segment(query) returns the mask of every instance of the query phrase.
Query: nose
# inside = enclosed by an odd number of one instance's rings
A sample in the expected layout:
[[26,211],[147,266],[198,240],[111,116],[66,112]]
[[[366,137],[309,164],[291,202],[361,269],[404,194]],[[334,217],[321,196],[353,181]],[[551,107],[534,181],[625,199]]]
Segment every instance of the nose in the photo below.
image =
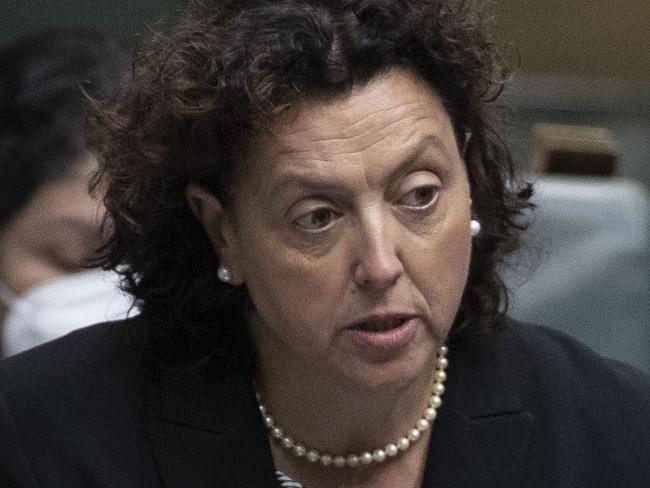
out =
[[358,286],[363,288],[384,289],[394,285],[404,271],[403,264],[400,258],[398,248],[395,241],[383,222],[377,222],[367,226],[362,233],[362,238],[357,247],[357,257],[353,271],[354,280]]

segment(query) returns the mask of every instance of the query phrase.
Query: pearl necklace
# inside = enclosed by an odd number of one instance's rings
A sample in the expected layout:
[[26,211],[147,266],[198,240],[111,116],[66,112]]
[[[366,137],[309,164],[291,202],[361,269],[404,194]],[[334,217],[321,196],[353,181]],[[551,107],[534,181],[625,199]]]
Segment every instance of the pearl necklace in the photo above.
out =
[[447,353],[449,349],[445,346],[441,346],[436,361],[436,369],[433,376],[434,383],[428,407],[424,411],[422,415],[416,422],[414,427],[394,443],[389,443],[382,449],[377,449],[372,452],[366,451],[359,454],[338,455],[322,454],[315,450],[310,449],[303,444],[295,441],[277,424],[262,401],[260,394],[256,393],[259,409],[263,417],[264,424],[269,431],[271,438],[298,458],[303,458],[312,463],[319,463],[324,466],[332,465],[338,468],[348,467],[352,468],[373,463],[381,463],[390,458],[394,458],[401,452],[405,451],[420,438],[422,433],[430,428],[437,416],[437,410],[442,404],[441,397],[445,390],[444,383],[447,377],[445,370],[448,365]]

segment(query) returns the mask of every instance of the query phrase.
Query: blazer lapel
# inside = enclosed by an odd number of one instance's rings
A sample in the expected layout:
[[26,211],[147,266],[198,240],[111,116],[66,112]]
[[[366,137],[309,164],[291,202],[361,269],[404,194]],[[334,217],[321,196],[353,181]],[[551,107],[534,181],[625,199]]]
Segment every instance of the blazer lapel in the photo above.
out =
[[220,366],[206,368],[200,372],[194,371],[190,374],[162,374],[150,383],[147,393],[148,429],[151,443],[163,486],[167,488],[183,488],[191,485],[193,488],[244,487],[276,488],[273,462],[267,437],[258,409],[250,379],[235,369]]
[[477,419],[470,419],[453,408],[441,409],[441,414],[434,428],[432,436],[423,487],[433,487],[452,486],[456,488],[491,488],[497,486],[504,488],[521,486],[523,471],[532,424],[532,417],[528,412],[510,413]]
[[509,384],[507,366],[498,360],[500,356],[490,349],[490,338],[483,336],[475,342],[469,341],[451,348],[449,374],[444,402],[433,428],[423,487],[452,486],[456,488],[485,488],[498,486],[502,488],[521,486],[526,466],[527,452],[534,421],[533,415],[522,407],[517,388]]

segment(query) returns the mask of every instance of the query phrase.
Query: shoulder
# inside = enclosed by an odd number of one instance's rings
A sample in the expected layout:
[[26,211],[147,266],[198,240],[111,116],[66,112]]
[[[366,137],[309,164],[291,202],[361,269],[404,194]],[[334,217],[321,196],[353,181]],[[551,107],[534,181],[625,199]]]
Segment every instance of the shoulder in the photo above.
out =
[[490,335],[472,338],[464,345],[466,352],[479,356],[478,360],[491,363],[503,380],[518,391],[523,401],[543,397],[547,403],[569,401],[573,406],[587,401],[594,405],[612,406],[625,404],[625,409],[636,408],[650,411],[646,404],[650,394],[650,376],[627,364],[599,355],[577,340],[557,330],[543,326],[521,323],[506,318],[504,330]]
[[127,380],[138,368],[133,368],[139,361],[137,345],[140,327],[138,318],[128,320],[104,323],[77,330],[61,338],[4,360],[0,364],[0,393],[10,400],[25,401],[34,397],[42,398],[55,395],[99,387],[106,388],[108,384]]
[[632,396],[639,393],[646,394],[650,392],[650,376],[627,364],[598,354],[574,338],[560,331],[547,327],[508,320],[504,332],[495,338],[494,343],[500,350],[500,355],[509,367],[512,375],[529,380],[531,375],[537,378],[546,378],[553,384],[558,384],[578,386],[598,385],[601,389],[606,386],[618,386],[619,393],[626,393]]
[[[116,479],[128,480],[133,474],[134,460],[142,457],[146,449],[140,426],[141,422],[143,374],[137,344],[137,332],[141,325],[137,319],[96,325],[76,331],[60,339],[7,359],[0,363],[0,436],[5,440],[0,447],[0,474],[6,469],[16,470],[21,466],[30,466],[30,469],[10,476],[16,486],[32,486],[25,482],[30,470],[41,475],[49,472],[53,477],[51,486],[76,486],[77,478],[92,476],[92,469],[99,470],[102,465],[114,466]],[[91,466],[87,472],[79,473],[79,465]]]
[[640,486],[638,481],[650,477],[647,461],[647,447],[650,443],[650,378],[639,370],[620,362],[599,355],[569,336],[553,329],[506,320],[505,328],[498,333],[474,336],[458,343],[455,353],[450,356],[450,382],[455,360],[460,370],[457,374],[459,389],[467,389],[452,396],[458,409],[473,418],[510,412],[524,412],[530,417],[529,474],[533,479],[548,479],[553,474],[567,481],[569,486],[613,486],[626,479],[626,486]]

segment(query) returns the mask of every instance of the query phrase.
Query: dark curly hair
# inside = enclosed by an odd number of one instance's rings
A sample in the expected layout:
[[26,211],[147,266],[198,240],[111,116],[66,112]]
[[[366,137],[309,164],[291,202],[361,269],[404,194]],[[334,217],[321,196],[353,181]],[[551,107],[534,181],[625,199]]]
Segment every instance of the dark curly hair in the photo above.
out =
[[247,304],[246,287],[234,288],[219,282],[215,275],[219,262],[207,237],[185,202],[184,190],[191,181],[206,187],[227,207],[233,178],[255,135],[283,111],[302,99],[325,101],[340,98],[394,66],[413,70],[440,95],[451,119],[466,162],[475,214],[484,229],[475,241],[468,283],[453,328],[454,333],[494,328],[507,305],[506,289],[497,271],[504,257],[519,246],[521,212],[529,206],[530,186],[515,179],[510,156],[496,128],[496,101],[507,75],[493,42],[487,37],[482,6],[470,1],[430,0],[206,0],[194,2],[176,26],[152,39],[140,52],[132,78],[119,98],[109,105],[98,106],[92,120],[95,131],[94,146],[101,155],[101,167],[94,184],[107,190],[105,200],[115,233],[105,250],[104,266],[122,270],[126,289],[141,302],[142,313],[152,319],[154,337],[171,340],[177,350],[185,346],[226,341],[240,326],[231,319]]

